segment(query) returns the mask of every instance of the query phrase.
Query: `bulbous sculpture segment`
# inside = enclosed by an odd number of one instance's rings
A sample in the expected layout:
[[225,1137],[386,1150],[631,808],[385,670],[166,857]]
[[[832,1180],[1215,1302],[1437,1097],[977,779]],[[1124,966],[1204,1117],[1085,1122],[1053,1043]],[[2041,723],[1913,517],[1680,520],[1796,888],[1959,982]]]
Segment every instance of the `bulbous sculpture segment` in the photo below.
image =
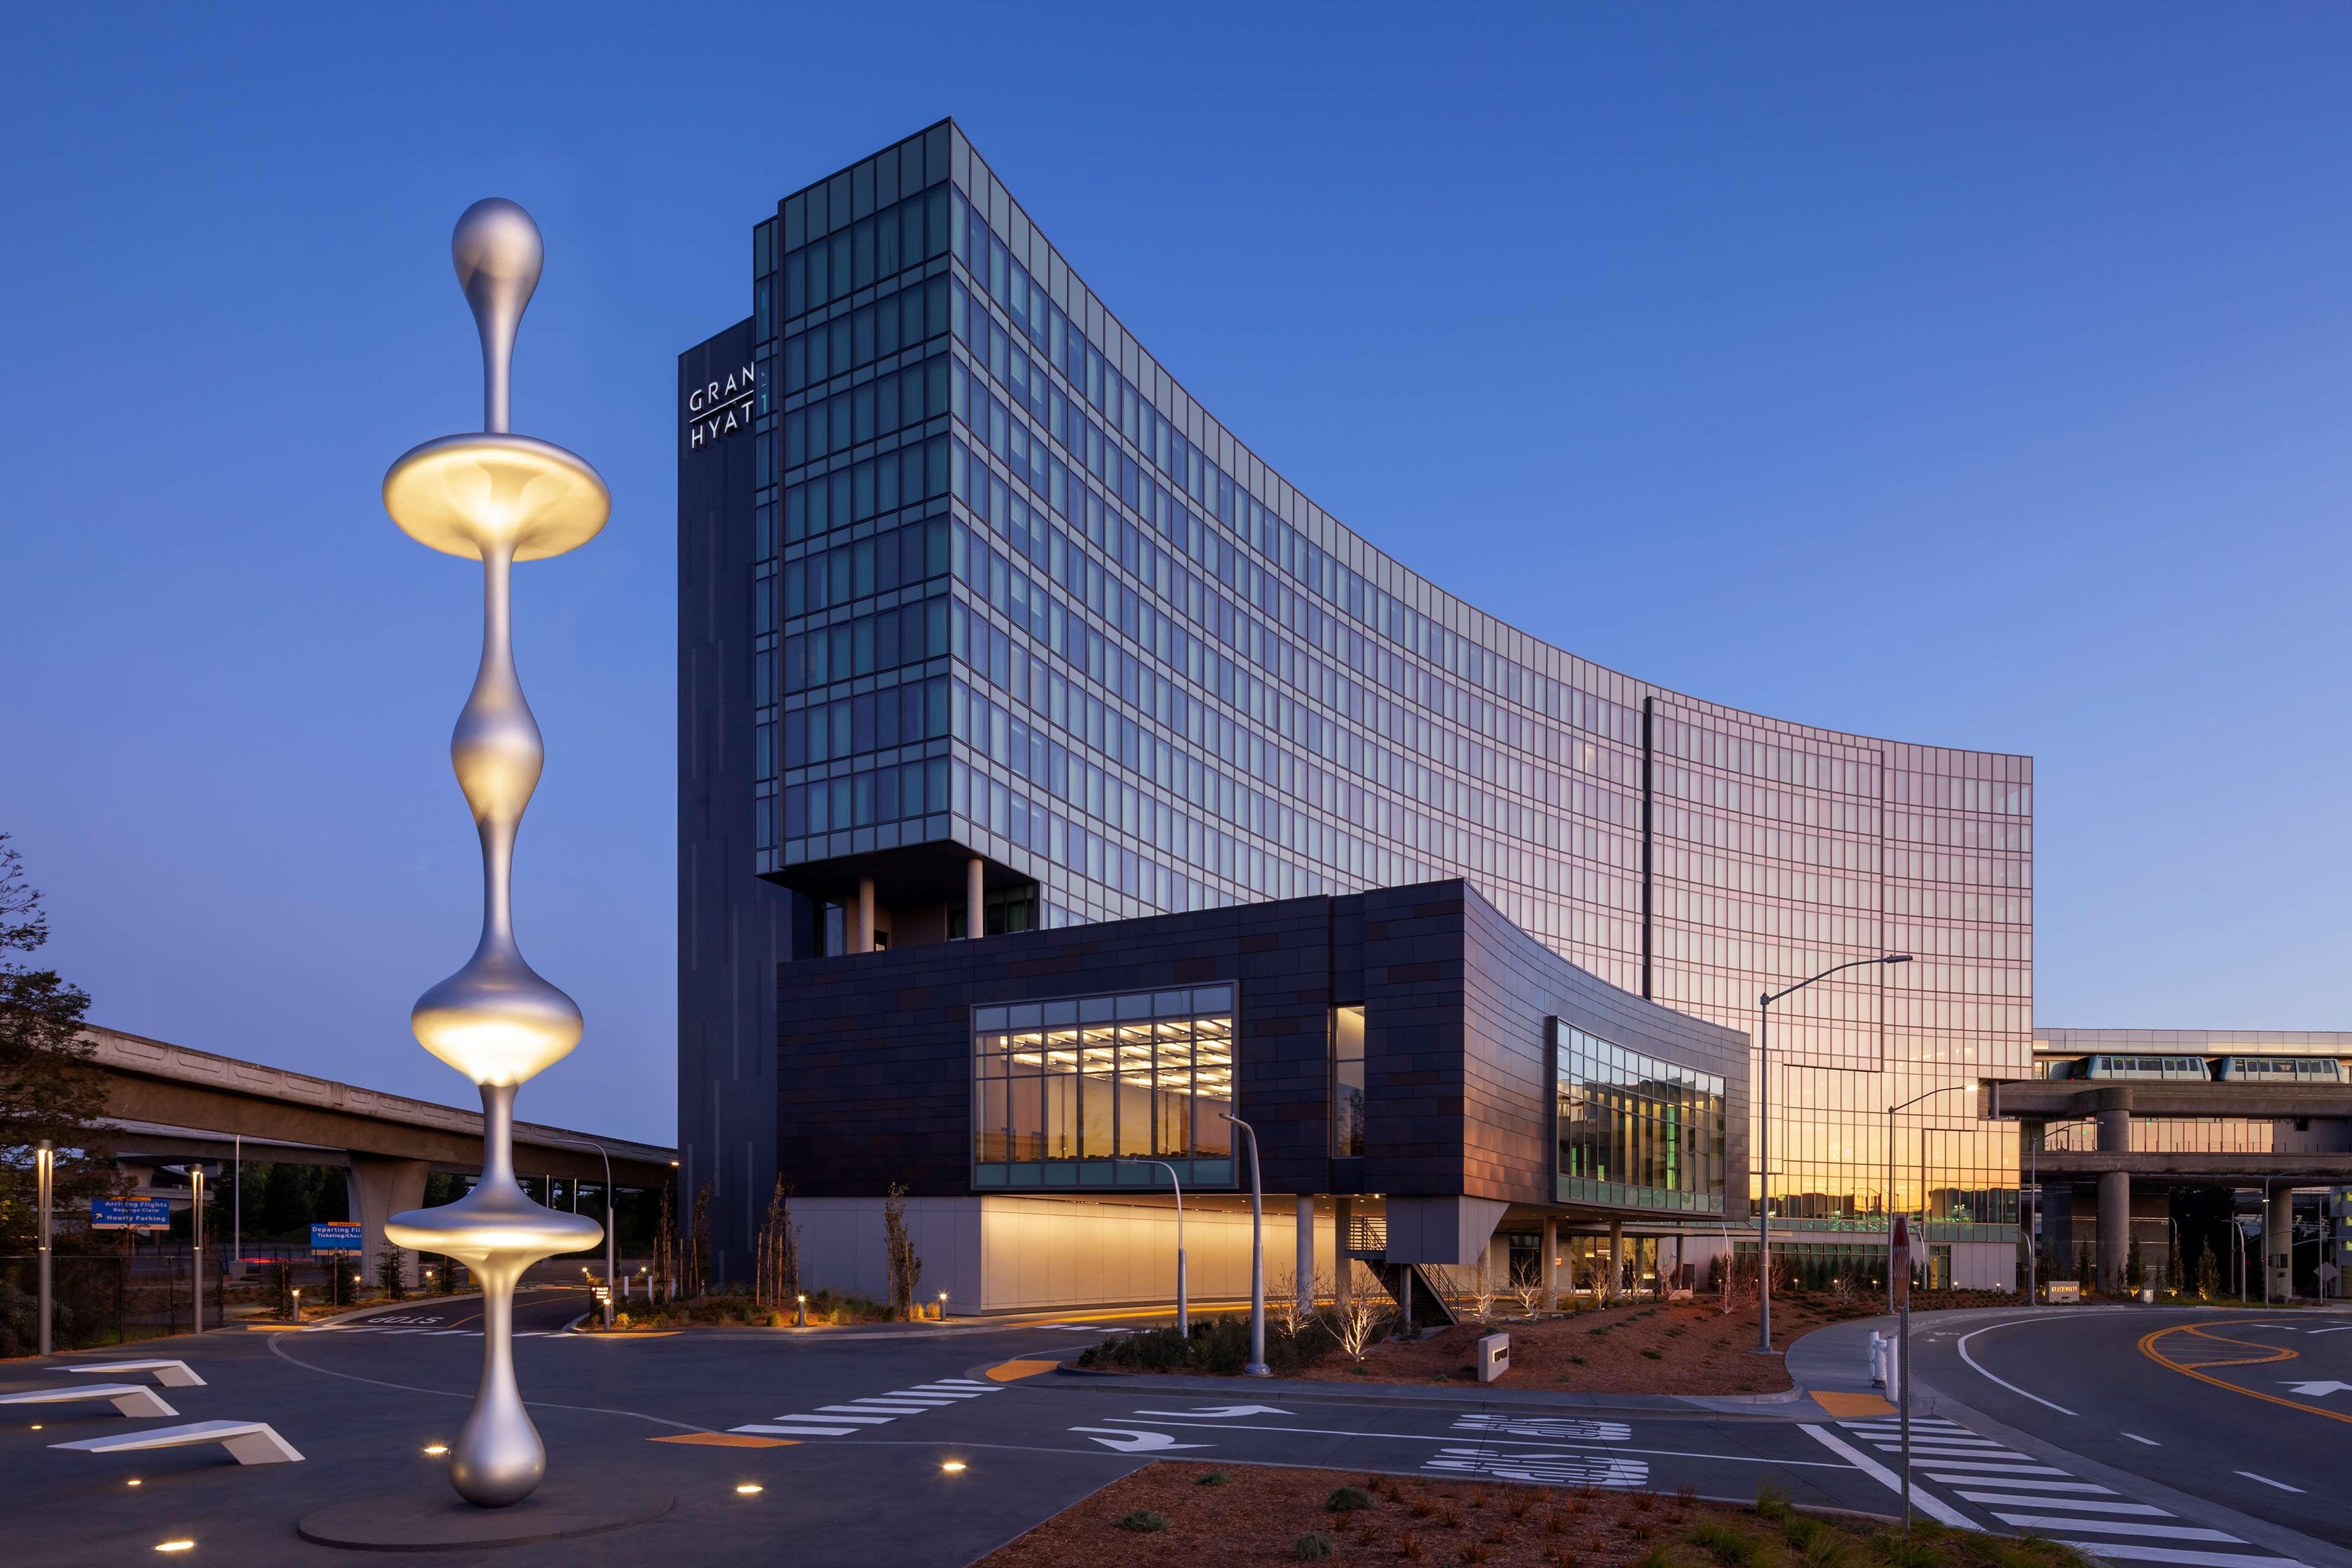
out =
[[475,317],[482,345],[485,376],[485,430],[502,433],[509,428],[509,392],[512,350],[520,321],[540,279],[544,259],[543,237],[526,209],[505,198],[490,197],[476,202],[462,214],[452,235],[452,253],[458,280]]
[[603,1239],[603,1226],[591,1217],[549,1210],[530,1201],[515,1180],[512,1163],[513,1086],[484,1087],[484,1170],[481,1181],[463,1197],[446,1206],[396,1214],[385,1226],[393,1245],[453,1257],[466,1263],[484,1289],[485,1356],[475,1404],[451,1450],[450,1477],[458,1494],[480,1507],[505,1507],[528,1497],[545,1475],[545,1449],[520,1398],[512,1358],[511,1303],[520,1279],[531,1263],[558,1254],[586,1249]]
[[570,1053],[582,1037],[584,1020],[575,1003],[562,991],[535,973],[509,940],[495,941],[488,934],[466,966],[425,992],[412,1008],[412,1030],[421,1046],[480,1086],[519,1086]]

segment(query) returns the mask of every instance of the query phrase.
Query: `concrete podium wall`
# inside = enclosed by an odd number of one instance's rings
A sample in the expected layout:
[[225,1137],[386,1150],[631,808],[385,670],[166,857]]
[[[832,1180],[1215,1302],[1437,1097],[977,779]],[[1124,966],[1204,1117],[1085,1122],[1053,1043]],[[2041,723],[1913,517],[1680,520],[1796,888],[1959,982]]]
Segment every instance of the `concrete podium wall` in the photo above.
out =
[[[1173,1300],[1175,1280],[1176,1215],[1171,1205],[1007,1196],[908,1198],[905,1222],[922,1266],[918,1298],[928,1302],[946,1289],[952,1314],[1158,1303]],[[887,1301],[888,1281],[880,1198],[806,1198],[793,1205],[801,1230],[801,1268],[804,1289],[831,1289]],[[1248,1297],[1251,1221],[1247,1212],[1188,1208],[1183,1215],[1190,1295],[1196,1301]],[[1293,1201],[1287,1194],[1268,1196],[1263,1233],[1270,1300],[1294,1266],[1297,1230]],[[1328,1273],[1335,1252],[1328,1215],[1318,1216],[1315,1245],[1318,1270]]]

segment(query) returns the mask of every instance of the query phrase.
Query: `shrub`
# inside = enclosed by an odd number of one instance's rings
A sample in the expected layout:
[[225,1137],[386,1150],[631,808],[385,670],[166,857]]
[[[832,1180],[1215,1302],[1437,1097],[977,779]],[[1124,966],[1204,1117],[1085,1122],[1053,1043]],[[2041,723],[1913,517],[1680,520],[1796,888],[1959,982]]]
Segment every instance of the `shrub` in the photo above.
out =
[[1293,1558],[1302,1561],[1325,1561],[1333,1557],[1333,1545],[1328,1538],[1318,1533],[1310,1532],[1297,1537],[1293,1547]]
[[1766,1483],[1759,1488],[1754,1507],[1760,1517],[1776,1521],[1785,1521],[1791,1511],[1789,1495],[1785,1489]]
[[1663,1351],[1654,1348],[1645,1348],[1641,1352],[1645,1358],[1662,1362],[1664,1358]]
[[1157,1532],[1168,1529],[1170,1521],[1166,1518],[1148,1510],[1138,1510],[1128,1514],[1117,1521],[1118,1528],[1139,1533]]
[[1691,1527],[1687,1539],[1706,1552],[1726,1568],[1752,1568],[1759,1557],[1759,1543],[1756,1539],[1728,1524],[1718,1521],[1706,1521]]
[[1212,1470],[1197,1479],[1194,1484],[1201,1486],[1223,1486],[1228,1484],[1228,1477],[1221,1470]]
[[1342,1486],[1333,1489],[1324,1505],[1327,1511],[1348,1511],[1369,1509],[1375,1506],[1373,1499],[1363,1489],[1350,1486]]

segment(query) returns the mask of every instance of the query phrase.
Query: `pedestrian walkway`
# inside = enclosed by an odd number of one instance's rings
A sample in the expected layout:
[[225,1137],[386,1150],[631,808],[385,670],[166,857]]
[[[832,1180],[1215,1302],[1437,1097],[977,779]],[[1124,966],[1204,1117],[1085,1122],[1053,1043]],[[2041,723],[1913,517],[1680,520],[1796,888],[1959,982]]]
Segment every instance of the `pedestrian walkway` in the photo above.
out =
[[[1933,1515],[1948,1510],[1969,1526],[2050,1538],[2111,1563],[2175,1565],[2179,1568],[2289,1568],[2297,1562],[2221,1531],[2196,1525],[2158,1506],[2130,1500],[2111,1488],[2077,1478],[2065,1468],[1977,1434],[1958,1422],[1916,1416],[1911,1423],[1911,1471],[1916,1500]],[[1896,1482],[1886,1464],[1901,1464],[1901,1426],[1895,1416],[1840,1421],[1841,1435],[1891,1457],[1887,1461],[1872,1461],[1852,1446],[1810,1427],[1822,1440],[1875,1470],[1891,1489]],[[1929,1488],[1948,1489],[1940,1499]]]
[[730,1428],[740,1434],[798,1438],[850,1436],[860,1431],[990,1394],[1005,1393],[1003,1385],[959,1377],[919,1384],[845,1404],[818,1405],[814,1411],[776,1415],[764,1422]]

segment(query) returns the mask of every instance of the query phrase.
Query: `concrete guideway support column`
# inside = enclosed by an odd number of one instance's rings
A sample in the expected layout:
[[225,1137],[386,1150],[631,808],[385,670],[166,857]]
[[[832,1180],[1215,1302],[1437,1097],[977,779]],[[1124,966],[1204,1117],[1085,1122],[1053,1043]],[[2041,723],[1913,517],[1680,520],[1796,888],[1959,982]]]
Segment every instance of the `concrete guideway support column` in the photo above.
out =
[[[352,1152],[350,1192],[352,1217],[362,1226],[362,1284],[372,1285],[377,1278],[381,1259],[391,1247],[385,1234],[386,1221],[394,1215],[424,1208],[425,1182],[430,1168],[427,1162]],[[404,1259],[403,1275],[404,1282],[415,1283],[416,1269]]]
[[[2120,1293],[2124,1289],[2130,1235],[2130,1176],[2126,1171],[2099,1172],[2096,1251],[2097,1287],[2104,1293]],[[2101,1091],[2095,1105],[2096,1147],[2099,1153],[2128,1153],[2131,1149],[2131,1100],[2129,1089],[2119,1087]]]
[[2263,1251],[2265,1272],[2265,1302],[2283,1302],[2293,1300],[2292,1243],[2293,1234],[2293,1189],[2281,1187],[2275,1190],[2265,1189]]

